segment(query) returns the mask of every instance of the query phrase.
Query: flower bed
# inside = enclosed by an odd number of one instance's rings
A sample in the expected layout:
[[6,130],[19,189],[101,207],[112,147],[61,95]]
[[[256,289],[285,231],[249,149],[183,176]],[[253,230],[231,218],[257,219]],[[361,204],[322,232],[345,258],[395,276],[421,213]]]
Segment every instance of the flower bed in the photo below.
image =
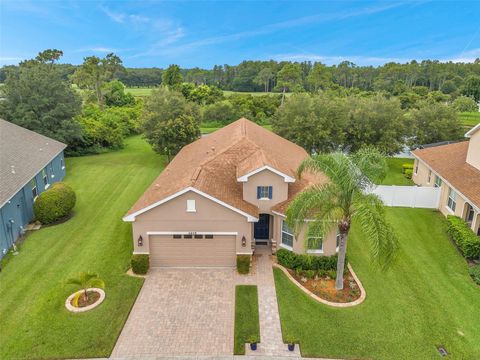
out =
[[359,287],[351,273],[347,270],[344,276],[344,286],[343,290],[336,290],[335,285],[335,273],[324,273],[326,272],[315,273],[313,276],[307,271],[298,272],[290,269],[287,269],[291,276],[300,284],[312,293],[323,299],[331,302],[344,303],[352,302],[358,299],[361,293]]
[[103,289],[97,288],[90,288],[87,289],[88,299],[87,302],[82,295],[77,297],[78,294],[83,294],[83,290],[78,291],[70,295],[67,299],[65,303],[65,307],[70,311],[75,313],[88,311],[98,306],[103,302],[105,298],[105,293]]

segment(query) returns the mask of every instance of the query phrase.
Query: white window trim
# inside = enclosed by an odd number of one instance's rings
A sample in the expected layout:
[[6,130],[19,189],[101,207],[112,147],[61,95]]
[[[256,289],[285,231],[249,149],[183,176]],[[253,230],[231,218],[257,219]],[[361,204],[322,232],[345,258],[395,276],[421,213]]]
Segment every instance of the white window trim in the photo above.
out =
[[50,183],[47,183],[47,185],[45,185],[45,190],[49,188],[50,187]]
[[280,247],[284,248],[288,250],[293,251],[293,247],[287,246],[289,245],[283,244],[281,241],[280,243]]
[[[286,231],[283,230],[283,223],[286,221],[282,219],[281,228],[280,245],[286,248],[286,249],[293,250],[293,243],[295,240],[295,235]],[[287,234],[288,235],[292,236],[292,246],[290,246],[286,244],[283,243],[283,233]]]
[[190,199],[188,200],[187,201],[187,207],[186,211],[188,212],[195,213],[196,211],[196,203],[194,199]]
[[430,168],[427,176],[427,183],[429,184],[431,183],[431,179],[432,175],[433,174],[431,169]]
[[[446,208],[452,213],[450,214],[455,214],[455,210],[450,207],[449,204],[449,200],[452,200],[453,203],[455,203],[455,209],[457,204],[456,199],[457,195],[456,191],[451,188],[449,188],[447,198]],[[453,193],[455,196],[456,197],[452,198],[449,196]]]

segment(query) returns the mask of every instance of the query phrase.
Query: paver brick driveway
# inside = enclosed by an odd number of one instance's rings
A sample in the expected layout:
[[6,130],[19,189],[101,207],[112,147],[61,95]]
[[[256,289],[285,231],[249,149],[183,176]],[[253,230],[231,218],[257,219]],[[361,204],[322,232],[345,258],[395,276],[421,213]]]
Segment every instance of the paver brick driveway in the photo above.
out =
[[235,294],[234,269],[175,269],[157,268],[151,269],[147,278],[112,353],[112,357],[127,357],[189,355],[233,355],[233,338]]

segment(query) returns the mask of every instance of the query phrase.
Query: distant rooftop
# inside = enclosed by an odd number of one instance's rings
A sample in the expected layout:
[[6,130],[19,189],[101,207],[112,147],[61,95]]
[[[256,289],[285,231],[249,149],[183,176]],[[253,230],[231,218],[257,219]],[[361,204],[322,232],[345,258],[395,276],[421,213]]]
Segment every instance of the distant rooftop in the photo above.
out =
[[0,118],[0,208],[8,201],[54,158],[62,151],[66,148],[65,144],[21,127]]

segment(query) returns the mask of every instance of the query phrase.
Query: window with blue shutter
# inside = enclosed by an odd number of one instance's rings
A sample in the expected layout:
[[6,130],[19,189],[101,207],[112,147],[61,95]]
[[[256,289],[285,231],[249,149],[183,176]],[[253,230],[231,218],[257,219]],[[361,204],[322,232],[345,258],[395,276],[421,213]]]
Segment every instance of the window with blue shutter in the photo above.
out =
[[257,199],[272,199],[272,186],[258,186],[257,189]]

